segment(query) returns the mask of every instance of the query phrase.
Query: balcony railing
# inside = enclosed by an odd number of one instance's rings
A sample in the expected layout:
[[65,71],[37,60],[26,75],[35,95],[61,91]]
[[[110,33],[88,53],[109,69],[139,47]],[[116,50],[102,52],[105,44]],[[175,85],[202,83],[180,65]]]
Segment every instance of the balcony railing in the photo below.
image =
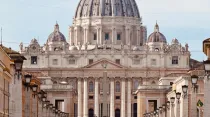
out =
[[167,90],[171,88],[171,86],[169,85],[142,85],[138,87],[138,90]]
[[62,85],[58,84],[54,84],[52,85],[41,85],[41,89],[44,90],[73,90],[73,86],[69,85]]

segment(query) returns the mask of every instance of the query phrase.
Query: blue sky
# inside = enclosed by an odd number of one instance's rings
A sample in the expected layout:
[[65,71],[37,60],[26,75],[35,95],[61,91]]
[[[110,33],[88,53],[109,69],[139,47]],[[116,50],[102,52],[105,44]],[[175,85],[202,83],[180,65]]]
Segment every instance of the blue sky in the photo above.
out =
[[[68,28],[72,23],[72,19],[74,15],[76,7],[79,1],[80,0],[0,0],[0,26],[3,27],[3,44],[13,49],[18,50],[19,44],[21,42],[28,44],[32,38],[38,38],[41,45],[46,42],[48,36],[53,30],[54,25],[57,20],[59,24],[61,32],[68,38]],[[149,35],[153,31],[156,20],[157,20],[160,27],[160,31],[165,35],[169,43],[170,43],[173,38],[177,38],[182,44],[188,43],[190,47],[192,59],[193,58],[201,61],[207,58],[205,56],[202,52],[202,41],[205,39],[210,37],[210,0],[136,0],[139,7],[140,13],[143,19],[143,24],[147,26]]]

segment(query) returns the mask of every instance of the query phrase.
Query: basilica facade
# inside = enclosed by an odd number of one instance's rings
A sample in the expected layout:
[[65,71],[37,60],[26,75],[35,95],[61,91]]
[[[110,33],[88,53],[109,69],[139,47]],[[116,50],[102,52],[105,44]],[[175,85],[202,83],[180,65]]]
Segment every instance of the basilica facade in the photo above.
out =
[[[190,54],[188,44],[182,46],[176,38],[172,39],[172,42],[168,42],[165,36],[161,32],[159,25],[154,23],[154,32],[148,35],[146,26],[143,23],[135,0],[81,0],[78,4],[72,24],[69,28],[68,38],[60,31],[58,22],[56,23],[52,32],[49,36],[44,45],[40,45],[36,39],[32,39],[29,45],[20,44],[20,52],[27,59],[24,63],[23,68],[24,72],[32,74],[42,81],[41,89],[47,92],[47,98],[59,109],[65,112],[69,113],[70,117],[101,117],[105,114],[110,117],[137,117],[139,107],[137,103],[137,96],[136,92],[139,86],[155,86],[162,85],[166,88],[171,86],[176,78],[188,72],[190,68]],[[144,111],[151,111],[160,106],[166,99],[164,92],[162,96],[153,94],[151,99],[148,97],[143,109],[139,115],[143,115]],[[159,82],[162,77],[167,77],[172,82]]]

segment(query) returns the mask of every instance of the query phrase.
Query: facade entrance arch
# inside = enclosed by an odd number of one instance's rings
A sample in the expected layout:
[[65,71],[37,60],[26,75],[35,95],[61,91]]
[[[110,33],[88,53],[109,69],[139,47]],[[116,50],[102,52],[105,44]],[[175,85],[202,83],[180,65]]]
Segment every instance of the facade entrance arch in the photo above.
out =
[[94,111],[92,108],[90,110],[89,108],[88,117],[94,117]]
[[120,117],[120,109],[115,109],[115,117]]

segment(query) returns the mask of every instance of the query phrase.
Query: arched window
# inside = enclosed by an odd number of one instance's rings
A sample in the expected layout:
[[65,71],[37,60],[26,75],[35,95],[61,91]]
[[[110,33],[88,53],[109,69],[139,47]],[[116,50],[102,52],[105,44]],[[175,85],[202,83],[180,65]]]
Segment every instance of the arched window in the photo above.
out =
[[120,82],[118,80],[116,83],[116,92],[120,92]]
[[94,85],[92,81],[90,82],[89,83],[89,92],[93,92],[94,90]]
[[138,89],[139,83],[138,79],[137,81],[136,79],[134,82],[134,89]]

